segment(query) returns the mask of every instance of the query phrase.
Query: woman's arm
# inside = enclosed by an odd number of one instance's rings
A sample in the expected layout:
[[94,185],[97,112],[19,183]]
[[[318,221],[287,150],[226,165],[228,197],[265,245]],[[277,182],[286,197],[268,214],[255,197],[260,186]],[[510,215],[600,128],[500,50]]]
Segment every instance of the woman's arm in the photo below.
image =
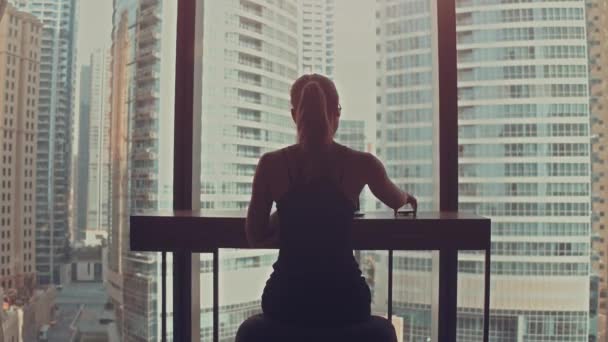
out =
[[365,167],[366,173],[366,183],[372,192],[378,199],[391,208],[396,211],[405,204],[410,204],[415,211],[417,210],[417,201],[415,197],[406,192],[403,191],[390,180],[384,166],[380,160],[370,153],[366,153]]
[[279,234],[280,230],[279,227],[279,223],[278,212],[274,211],[269,218],[268,229],[269,235],[263,236],[256,240],[254,244],[249,243],[252,247],[261,248],[277,248],[279,241]]
[[279,230],[276,212],[270,215],[270,211],[273,203],[269,184],[268,180],[270,175],[269,162],[269,155],[265,154],[260,159],[257,166],[253,181],[252,190],[252,194],[248,209],[245,227],[245,232],[250,246],[261,248],[270,247],[278,243],[278,236]]

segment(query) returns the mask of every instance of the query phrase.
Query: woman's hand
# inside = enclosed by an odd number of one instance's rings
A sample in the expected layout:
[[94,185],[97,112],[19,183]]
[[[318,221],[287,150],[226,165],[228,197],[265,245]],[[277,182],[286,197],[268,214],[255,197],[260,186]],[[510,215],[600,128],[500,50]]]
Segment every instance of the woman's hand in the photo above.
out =
[[406,196],[406,204],[409,204],[416,213],[417,211],[417,199],[412,195],[406,192],[405,194]]
[[[406,192],[403,192],[403,196],[405,197],[404,204],[405,205],[409,204],[411,206],[415,214],[417,211],[417,199],[412,195]],[[398,210],[400,208],[395,208],[394,211],[394,215],[397,216]]]
[[252,247],[259,248],[277,248],[279,243],[280,225],[278,213],[279,212],[275,211],[269,217],[268,224],[268,228],[267,230],[268,234],[262,237],[258,240],[255,243]]

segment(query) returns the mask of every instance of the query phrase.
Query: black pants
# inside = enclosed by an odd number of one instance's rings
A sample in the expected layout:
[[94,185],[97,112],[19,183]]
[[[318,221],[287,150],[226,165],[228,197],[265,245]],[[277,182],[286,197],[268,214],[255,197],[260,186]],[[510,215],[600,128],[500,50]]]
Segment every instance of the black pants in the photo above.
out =
[[236,342],[296,342],[300,341],[313,342],[337,342],[341,341],[372,342],[397,342],[396,334],[393,326],[387,319],[372,315],[368,321],[351,326],[327,327],[305,326],[288,326],[268,318],[262,314],[258,314],[249,318],[241,324],[237,332],[236,338]]
[[262,296],[262,309],[265,317],[281,323],[283,325],[290,325],[324,327],[352,326],[369,320],[371,313],[371,295],[370,290],[364,278],[359,276],[351,279],[344,277],[324,275],[321,282],[317,282],[311,277],[303,277],[303,279],[293,279],[273,274],[267,283]]

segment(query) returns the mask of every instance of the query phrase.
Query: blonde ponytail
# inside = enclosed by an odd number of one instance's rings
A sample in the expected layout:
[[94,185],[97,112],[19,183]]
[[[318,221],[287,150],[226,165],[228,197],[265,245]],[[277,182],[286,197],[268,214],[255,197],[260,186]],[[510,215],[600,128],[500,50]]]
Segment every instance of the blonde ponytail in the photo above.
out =
[[326,97],[320,84],[315,81],[309,81],[303,88],[301,94],[299,103],[296,112],[296,122],[298,138],[299,143],[307,150],[313,150],[321,148],[331,143],[333,137],[333,133],[330,127],[330,122],[327,114],[327,108]]

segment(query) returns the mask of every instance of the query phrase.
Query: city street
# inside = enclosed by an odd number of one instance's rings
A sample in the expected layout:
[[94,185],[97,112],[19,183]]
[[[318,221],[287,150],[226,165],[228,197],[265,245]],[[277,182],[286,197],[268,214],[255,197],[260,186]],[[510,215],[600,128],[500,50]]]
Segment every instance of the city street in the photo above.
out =
[[75,318],[82,304],[84,304],[88,307],[102,308],[106,301],[106,295],[102,283],[77,283],[64,286],[62,290],[58,292],[57,303],[59,310],[56,319],[56,324],[49,329],[49,342],[62,342],[69,341],[74,332],[71,327],[71,325]]

